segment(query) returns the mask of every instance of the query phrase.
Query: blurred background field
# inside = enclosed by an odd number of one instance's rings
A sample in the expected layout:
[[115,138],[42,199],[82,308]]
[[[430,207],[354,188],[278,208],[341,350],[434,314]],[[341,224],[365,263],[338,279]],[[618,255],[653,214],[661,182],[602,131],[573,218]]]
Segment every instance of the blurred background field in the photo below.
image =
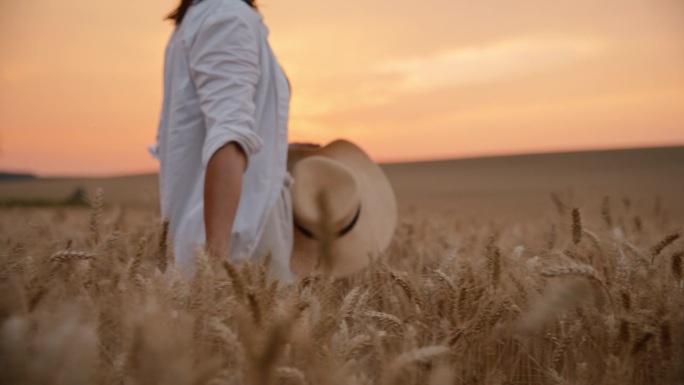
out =
[[[561,153],[388,164],[382,165],[395,189],[402,210],[417,208],[424,210],[450,210],[458,217],[499,218],[506,215],[515,218],[537,218],[555,209],[549,195],[553,193],[570,200],[572,205],[597,205],[603,196],[608,195],[616,200],[645,209],[652,209],[658,204],[666,207],[672,217],[684,218],[684,147],[659,148]],[[142,175],[102,178],[55,178],[0,182],[0,202],[37,200],[58,202],[68,198],[78,188],[83,188],[86,196],[91,196],[99,186],[105,190],[107,204],[123,205],[129,208],[156,210],[158,203],[157,174]]]

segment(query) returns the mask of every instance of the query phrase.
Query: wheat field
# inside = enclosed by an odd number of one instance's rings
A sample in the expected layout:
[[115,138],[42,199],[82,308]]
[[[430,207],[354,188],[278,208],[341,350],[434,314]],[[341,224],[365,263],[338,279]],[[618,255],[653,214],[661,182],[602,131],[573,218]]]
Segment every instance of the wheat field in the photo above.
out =
[[546,215],[463,215],[456,209],[428,209],[400,192],[400,223],[388,252],[373,259],[369,267],[353,276],[334,278],[318,272],[285,286],[267,276],[268,262],[237,265],[212,261],[200,253],[196,275],[187,279],[173,269],[173,257],[155,206],[133,208],[108,200],[107,189],[92,194],[89,208],[0,208],[0,384],[539,384],[684,384],[684,301],[682,221],[662,200],[648,194],[638,200],[581,188],[581,197],[562,191],[553,191],[535,205]]

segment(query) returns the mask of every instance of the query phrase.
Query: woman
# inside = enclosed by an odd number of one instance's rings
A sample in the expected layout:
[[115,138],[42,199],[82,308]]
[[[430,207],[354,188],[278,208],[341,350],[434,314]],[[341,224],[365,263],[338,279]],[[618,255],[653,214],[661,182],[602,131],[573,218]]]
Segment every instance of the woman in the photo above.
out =
[[169,222],[169,235],[173,240],[176,263],[187,273],[194,270],[193,256],[197,248],[205,248],[210,258],[238,260],[261,258],[272,254],[272,273],[285,280],[292,279],[289,263],[292,246],[292,214],[288,174],[286,170],[287,145],[287,128],[290,93],[288,82],[267,41],[268,31],[255,7],[254,0],[182,0],[179,6],[169,17],[176,25],[166,50],[164,70],[164,97],[155,153],[160,160],[160,188],[162,217]]

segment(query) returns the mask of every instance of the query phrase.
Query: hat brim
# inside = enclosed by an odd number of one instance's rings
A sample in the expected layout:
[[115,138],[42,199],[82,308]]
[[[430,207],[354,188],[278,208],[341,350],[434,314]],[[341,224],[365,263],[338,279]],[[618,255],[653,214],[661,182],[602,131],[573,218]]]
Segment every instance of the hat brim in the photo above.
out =
[[[397,219],[397,207],[395,195],[391,185],[381,168],[359,147],[347,140],[336,140],[323,147],[293,149],[288,152],[288,170],[292,170],[296,163],[309,156],[324,156],[343,164],[353,171],[358,182],[361,204],[361,211],[355,226],[346,234],[333,240],[329,252],[332,257],[331,266],[333,275],[343,275],[355,272],[365,267],[369,262],[371,257],[384,252],[389,245],[395,230]],[[318,241],[309,238],[295,229],[291,267],[294,272],[300,276],[306,275],[315,269],[318,261],[319,245]]]

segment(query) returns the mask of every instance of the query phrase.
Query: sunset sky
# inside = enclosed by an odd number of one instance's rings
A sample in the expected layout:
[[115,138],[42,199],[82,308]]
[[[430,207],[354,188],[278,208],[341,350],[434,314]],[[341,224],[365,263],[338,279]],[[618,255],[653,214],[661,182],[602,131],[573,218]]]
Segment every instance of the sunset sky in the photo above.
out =
[[[684,0],[478,0],[370,0],[262,0],[259,7],[270,30],[270,42],[293,85],[289,140],[325,142],[342,136],[356,141],[378,161],[404,161],[550,151],[669,145],[684,145]],[[158,167],[145,148],[154,141],[161,106],[163,50],[173,25],[161,19],[175,6],[178,0],[112,1],[74,0],[1,0],[0,13],[0,171],[23,171],[46,175],[108,175],[156,171]]]

